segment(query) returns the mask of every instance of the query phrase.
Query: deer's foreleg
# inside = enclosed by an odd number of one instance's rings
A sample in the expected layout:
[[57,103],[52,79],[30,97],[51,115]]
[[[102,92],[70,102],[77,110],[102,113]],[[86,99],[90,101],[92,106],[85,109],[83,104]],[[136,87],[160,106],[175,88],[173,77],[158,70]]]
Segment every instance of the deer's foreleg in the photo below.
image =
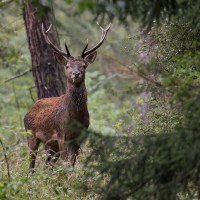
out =
[[30,150],[30,154],[31,158],[30,165],[29,169],[33,172],[31,173],[34,173],[34,169],[33,171],[35,164],[35,163],[37,152],[40,142],[38,139],[33,136],[29,136],[28,138],[27,136],[28,145]]
[[78,155],[80,146],[76,144],[72,144],[67,147],[67,152],[69,156],[70,162],[70,163],[74,168],[75,161],[76,163],[76,158]]

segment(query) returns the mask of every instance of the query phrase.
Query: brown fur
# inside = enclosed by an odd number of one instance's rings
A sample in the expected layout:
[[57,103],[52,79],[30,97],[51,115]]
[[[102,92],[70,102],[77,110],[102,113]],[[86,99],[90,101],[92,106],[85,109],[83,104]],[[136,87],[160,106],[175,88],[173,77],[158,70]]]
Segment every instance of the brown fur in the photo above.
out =
[[[59,97],[47,98],[41,99],[36,102],[31,108],[25,116],[24,121],[26,131],[30,130],[32,134],[27,137],[29,147],[31,151],[31,158],[30,169],[34,168],[36,155],[35,155],[41,141],[45,147],[48,146],[50,155],[47,160],[54,164],[60,155],[62,159],[67,159],[68,156],[70,156],[70,161],[72,165],[74,165],[76,157],[74,156],[78,153],[79,145],[75,144],[71,145],[66,149],[64,146],[67,140],[71,140],[80,136],[81,130],[77,132],[70,131],[64,124],[74,120],[80,123],[85,127],[88,128],[89,124],[89,115],[87,107],[87,93],[85,85],[85,71],[86,67],[94,61],[96,56],[96,52],[88,56],[85,61],[81,56],[75,59],[71,56],[67,62],[61,55],[55,54],[56,57],[59,63],[66,65],[67,71],[67,85],[66,94]],[[80,74],[77,79],[74,74],[75,72]],[[55,160],[55,156],[57,157]]]

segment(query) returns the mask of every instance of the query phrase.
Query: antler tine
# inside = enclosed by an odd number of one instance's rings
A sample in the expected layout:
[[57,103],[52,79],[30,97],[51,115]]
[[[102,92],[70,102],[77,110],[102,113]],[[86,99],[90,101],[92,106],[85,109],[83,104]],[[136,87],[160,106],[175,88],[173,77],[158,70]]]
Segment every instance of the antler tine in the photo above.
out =
[[97,23],[101,29],[102,31],[102,36],[98,44],[89,50],[85,52],[86,49],[88,45],[88,42],[87,44],[83,51],[81,56],[84,58],[86,56],[90,54],[100,47],[103,43],[105,39],[106,35],[109,30],[111,26],[111,22],[108,27],[108,28],[104,30],[98,23],[97,21]]
[[[45,32],[43,24],[42,25],[42,31],[46,42],[58,53],[62,55],[67,57],[68,59],[70,56],[70,54],[68,48],[66,48],[67,51],[67,53],[61,50],[54,45],[50,40],[48,36],[49,35],[46,35],[50,30],[52,26],[52,23],[49,28],[46,32]],[[66,47],[66,43],[65,42],[65,47]]]
[[84,54],[88,46],[89,41],[88,40],[87,38],[87,43],[81,55],[81,57],[83,57],[84,59]]
[[[47,34],[49,32],[52,26],[52,23],[49,28],[46,32]],[[43,24],[42,25],[43,27]]]
[[71,56],[68,48],[66,42],[65,38],[64,40],[65,48],[69,57]]
[[[49,42],[46,35],[43,24],[42,25],[42,31],[46,42],[49,44]],[[49,31],[51,27],[51,24],[48,30]]]

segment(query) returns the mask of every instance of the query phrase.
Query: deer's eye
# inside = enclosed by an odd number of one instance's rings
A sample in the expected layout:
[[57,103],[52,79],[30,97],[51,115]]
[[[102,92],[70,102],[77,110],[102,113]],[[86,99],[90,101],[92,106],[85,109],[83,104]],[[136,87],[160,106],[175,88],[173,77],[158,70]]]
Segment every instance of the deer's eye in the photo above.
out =
[[86,67],[86,65],[83,65],[84,70]]
[[70,68],[68,67],[70,66],[66,66],[66,69]]

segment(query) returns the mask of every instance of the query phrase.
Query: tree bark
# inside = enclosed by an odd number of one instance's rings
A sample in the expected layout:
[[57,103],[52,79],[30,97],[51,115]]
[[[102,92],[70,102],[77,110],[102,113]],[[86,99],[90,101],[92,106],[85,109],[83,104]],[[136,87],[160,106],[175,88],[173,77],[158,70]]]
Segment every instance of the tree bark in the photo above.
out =
[[[42,33],[42,23],[46,31],[50,27],[51,21],[54,16],[52,10],[41,17],[38,17],[38,9],[31,4],[32,0],[26,0],[24,6],[23,12],[24,16],[24,20],[26,29],[29,48],[31,54],[32,64],[32,71],[36,88],[38,99],[45,98],[60,96],[65,93],[66,79],[65,70],[64,72],[64,67],[59,65],[56,61],[54,57],[54,52],[51,48],[46,42]],[[55,46],[59,47],[59,43],[58,34],[53,26],[49,36],[51,40]]]

